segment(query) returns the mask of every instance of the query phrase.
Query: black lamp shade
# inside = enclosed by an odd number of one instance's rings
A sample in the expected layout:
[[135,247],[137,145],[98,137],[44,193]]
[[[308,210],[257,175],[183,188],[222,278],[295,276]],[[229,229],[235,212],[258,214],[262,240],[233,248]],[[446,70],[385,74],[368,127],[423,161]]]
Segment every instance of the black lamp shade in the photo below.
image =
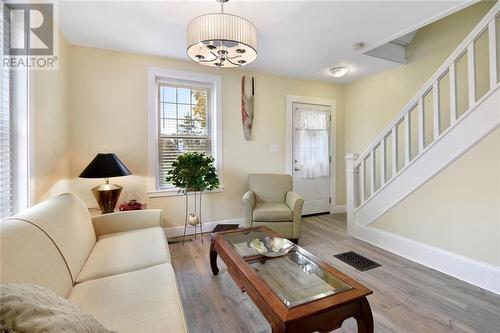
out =
[[109,178],[113,177],[126,176],[132,174],[128,169],[119,159],[114,153],[98,153],[96,156],[83,171],[78,177],[85,178]]

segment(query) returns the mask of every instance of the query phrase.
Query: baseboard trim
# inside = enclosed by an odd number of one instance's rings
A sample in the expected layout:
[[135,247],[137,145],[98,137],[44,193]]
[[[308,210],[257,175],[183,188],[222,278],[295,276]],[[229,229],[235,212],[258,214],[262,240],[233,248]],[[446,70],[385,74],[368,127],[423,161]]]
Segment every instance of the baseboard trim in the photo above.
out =
[[336,205],[334,208],[334,212],[333,212],[334,214],[341,213],[346,213],[347,211],[347,206],[345,205]]
[[[217,224],[237,224],[241,226],[244,222],[244,218],[239,218],[235,219],[232,219],[214,222],[207,223],[203,223],[203,233],[211,232]],[[184,226],[180,226],[176,227],[164,228],[164,231],[167,238],[174,237],[183,236],[184,232]],[[195,230],[192,228],[188,228],[185,235],[193,235]],[[197,232],[201,231],[197,227]]]
[[451,276],[494,293],[500,295],[500,267],[489,264],[448,251],[382,230],[367,226],[355,225],[354,236],[359,239],[393,253]]

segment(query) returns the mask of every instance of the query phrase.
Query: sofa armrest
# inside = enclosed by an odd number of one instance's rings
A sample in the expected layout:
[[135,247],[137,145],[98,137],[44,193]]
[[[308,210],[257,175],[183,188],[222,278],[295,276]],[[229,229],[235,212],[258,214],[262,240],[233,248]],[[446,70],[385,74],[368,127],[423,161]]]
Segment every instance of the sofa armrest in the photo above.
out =
[[255,195],[253,191],[247,191],[243,197],[242,199],[242,203],[244,208],[244,226],[246,227],[250,227],[252,223],[253,217],[253,211],[255,207]]
[[300,238],[300,227],[302,214],[302,210],[304,201],[296,192],[290,191],[286,195],[285,201],[287,206],[292,210],[293,222],[293,238],[298,239]]
[[102,235],[139,229],[153,227],[161,227],[161,209],[152,209],[148,210],[139,210],[118,212],[100,215],[92,218],[94,229],[97,237]]

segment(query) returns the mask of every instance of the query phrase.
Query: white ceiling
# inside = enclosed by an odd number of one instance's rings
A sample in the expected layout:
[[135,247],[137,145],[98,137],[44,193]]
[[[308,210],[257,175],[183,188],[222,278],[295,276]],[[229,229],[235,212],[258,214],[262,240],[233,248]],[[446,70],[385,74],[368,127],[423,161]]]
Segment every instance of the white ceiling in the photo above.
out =
[[[344,83],[397,66],[393,63],[367,56],[352,49],[352,43],[365,42],[365,51],[405,34],[470,4],[468,0],[438,1],[250,1],[230,0],[225,6],[225,12],[240,15],[252,21],[258,29],[258,59],[248,67],[258,71],[287,76],[333,82]],[[186,59],[186,26],[192,18],[206,13],[219,11],[219,4],[214,0],[201,1],[61,1],[59,8],[59,23],[62,31],[70,43],[87,46]],[[330,78],[326,73],[328,68],[342,64],[351,67],[350,73],[341,79]]]

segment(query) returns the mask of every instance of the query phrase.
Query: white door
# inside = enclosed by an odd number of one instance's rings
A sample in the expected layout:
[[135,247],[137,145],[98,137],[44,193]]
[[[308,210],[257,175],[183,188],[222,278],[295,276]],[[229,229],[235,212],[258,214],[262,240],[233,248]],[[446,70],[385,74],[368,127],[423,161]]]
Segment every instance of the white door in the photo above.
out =
[[293,154],[292,159],[293,185],[294,191],[298,193],[304,200],[303,215],[330,212],[330,125],[331,119],[329,106],[301,103],[293,103]]

